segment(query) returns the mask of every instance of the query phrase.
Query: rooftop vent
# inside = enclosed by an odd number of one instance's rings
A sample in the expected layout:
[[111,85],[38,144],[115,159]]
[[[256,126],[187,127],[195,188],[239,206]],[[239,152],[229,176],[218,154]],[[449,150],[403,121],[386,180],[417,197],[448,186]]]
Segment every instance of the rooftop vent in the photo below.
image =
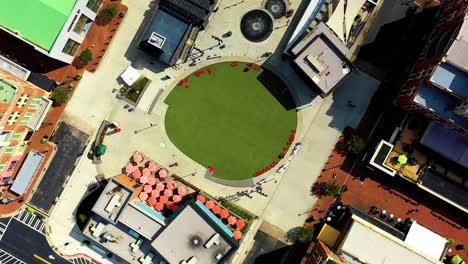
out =
[[160,49],[162,48],[166,40],[166,38],[154,32],[152,32],[152,33],[149,39],[148,38],[148,43]]
[[191,246],[194,247],[199,247],[202,243],[202,239],[198,236],[195,235],[191,237],[190,242]]

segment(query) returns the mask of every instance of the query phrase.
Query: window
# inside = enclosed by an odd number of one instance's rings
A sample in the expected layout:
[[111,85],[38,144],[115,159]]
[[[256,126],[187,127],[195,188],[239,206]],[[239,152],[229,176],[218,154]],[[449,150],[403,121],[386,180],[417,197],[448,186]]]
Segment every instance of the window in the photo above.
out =
[[69,55],[74,56],[80,45],[81,44],[71,39],[68,39],[62,51],[64,53]]
[[32,115],[34,114],[30,112],[26,112],[23,117],[20,123],[21,125],[25,125],[28,124],[29,120],[30,120]]
[[323,256],[319,253],[317,249],[316,248],[313,252],[313,259],[314,259],[316,264],[321,264],[323,260]]
[[18,112],[13,112],[9,117],[7,123],[8,125],[12,125],[16,123],[20,115],[20,113]]
[[3,172],[4,166],[5,168],[5,163],[0,163],[0,173]]
[[86,6],[91,10],[96,13],[99,9],[103,1],[104,0],[89,0]]
[[37,96],[35,96],[32,100],[29,106],[29,108],[34,109],[38,107],[36,106],[40,103],[41,99],[41,98]]
[[9,166],[7,171],[9,172],[14,170],[16,166],[18,161],[16,160],[15,160],[11,162]]
[[17,141],[22,137],[23,133],[24,132],[18,132],[14,133],[11,139],[11,141]]
[[76,23],[73,29],[74,32],[81,35],[86,35],[93,22],[93,21],[86,16],[82,14]]
[[16,104],[17,107],[20,108],[24,107],[27,103],[29,99],[29,95],[27,94],[22,94],[18,100]]
[[14,146],[10,146],[5,149],[5,154],[8,155],[12,155],[10,154],[14,151],[15,147]]

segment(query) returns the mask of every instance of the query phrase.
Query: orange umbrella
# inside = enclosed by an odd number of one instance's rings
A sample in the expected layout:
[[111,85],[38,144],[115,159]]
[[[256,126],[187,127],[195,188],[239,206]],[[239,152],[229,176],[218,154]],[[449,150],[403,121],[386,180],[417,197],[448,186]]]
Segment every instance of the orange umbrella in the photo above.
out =
[[228,219],[228,223],[231,225],[235,225],[237,220],[237,218],[233,216],[230,216]]
[[197,200],[201,202],[201,203],[205,203],[206,199],[205,197],[199,194],[198,196],[197,194]]
[[141,154],[136,152],[133,156],[133,160],[137,163],[141,162],[143,159],[142,155]]
[[149,176],[151,173],[149,169],[147,168],[143,168],[142,173],[144,176]]
[[148,165],[148,169],[152,172],[155,172],[157,169],[157,167],[155,163],[154,162],[150,162]]
[[125,170],[126,174],[128,175],[135,171],[136,168],[130,163],[126,165]]
[[211,209],[214,214],[219,214],[221,210],[221,207],[217,204],[215,205],[214,205],[212,209]]
[[140,170],[138,169],[137,169],[132,172],[132,176],[136,179],[139,179],[141,176],[142,175]]
[[208,209],[212,209],[214,205],[214,202],[210,200],[205,203],[205,207]]
[[160,196],[159,199],[160,202],[164,204],[168,202],[169,200],[167,196]]
[[171,181],[166,183],[166,188],[172,190],[176,189],[175,188],[175,186],[173,182]]
[[151,196],[156,198],[160,196],[159,195],[160,191],[158,190],[154,190],[151,192]]
[[156,185],[156,189],[160,191],[164,190],[165,187],[163,183],[157,183]]
[[154,186],[156,183],[156,178],[152,176],[151,175],[148,179],[148,184],[152,186]]
[[141,192],[139,195],[140,200],[142,201],[146,201],[148,198],[148,194],[144,192]]
[[240,230],[242,230],[245,226],[246,224],[244,220],[242,219],[238,219],[236,223],[237,228]]
[[165,189],[167,190],[164,190],[164,195],[169,197],[173,195],[173,191],[169,189]]
[[164,204],[160,202],[157,202],[154,206],[154,208],[158,211],[159,211],[163,210],[164,206]]
[[168,175],[167,170],[163,169],[162,169],[160,171],[159,169],[158,175],[162,178],[168,177],[166,176]]
[[144,192],[149,193],[151,193],[153,189],[152,188],[150,185],[145,185],[144,188]]
[[143,176],[139,179],[140,183],[145,184],[148,182],[148,176]]
[[177,202],[181,201],[181,197],[178,195],[174,195],[172,198],[173,202]]
[[242,236],[242,234],[239,230],[235,230],[233,233],[233,237],[235,240],[239,240]]
[[223,219],[228,218],[229,214],[229,211],[226,209],[222,209],[220,212],[220,217]]
[[156,198],[154,197],[150,197],[147,201],[150,206],[154,206],[157,202]]

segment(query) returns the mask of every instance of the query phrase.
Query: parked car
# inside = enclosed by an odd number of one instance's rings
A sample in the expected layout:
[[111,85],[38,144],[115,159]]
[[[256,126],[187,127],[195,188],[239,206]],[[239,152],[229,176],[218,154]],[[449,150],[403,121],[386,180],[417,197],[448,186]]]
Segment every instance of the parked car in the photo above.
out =
[[301,142],[297,142],[299,143],[296,143],[292,151],[291,156],[295,156],[298,152],[300,149],[302,145]]
[[282,173],[285,172],[285,171],[288,167],[290,163],[289,159],[285,164],[281,165],[277,171],[278,173]]

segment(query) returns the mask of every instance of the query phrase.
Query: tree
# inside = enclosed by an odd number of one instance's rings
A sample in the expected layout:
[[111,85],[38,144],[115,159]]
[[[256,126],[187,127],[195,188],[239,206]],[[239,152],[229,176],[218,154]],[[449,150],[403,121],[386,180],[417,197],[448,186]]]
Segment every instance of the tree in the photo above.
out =
[[106,25],[110,23],[112,20],[117,14],[119,10],[119,6],[118,5],[114,3],[115,4],[109,4],[104,7],[99,14],[99,21],[102,25]]
[[341,186],[338,184],[337,184],[335,180],[330,180],[328,181],[323,183],[324,193],[325,196],[329,196],[338,197],[341,192]]
[[93,54],[91,50],[87,48],[83,51],[81,53],[79,57],[80,62],[85,66],[89,64],[93,59]]
[[302,227],[299,231],[298,236],[297,238],[298,242],[302,243],[306,243],[311,242],[314,236],[314,228],[312,227]]
[[50,100],[51,98],[55,103],[59,105],[63,104],[68,100],[69,94],[69,87],[65,85],[63,85],[55,88],[52,92],[50,96]]
[[352,153],[356,155],[358,155],[364,150],[366,142],[359,136],[357,135],[352,135],[351,139],[348,143],[348,150]]

